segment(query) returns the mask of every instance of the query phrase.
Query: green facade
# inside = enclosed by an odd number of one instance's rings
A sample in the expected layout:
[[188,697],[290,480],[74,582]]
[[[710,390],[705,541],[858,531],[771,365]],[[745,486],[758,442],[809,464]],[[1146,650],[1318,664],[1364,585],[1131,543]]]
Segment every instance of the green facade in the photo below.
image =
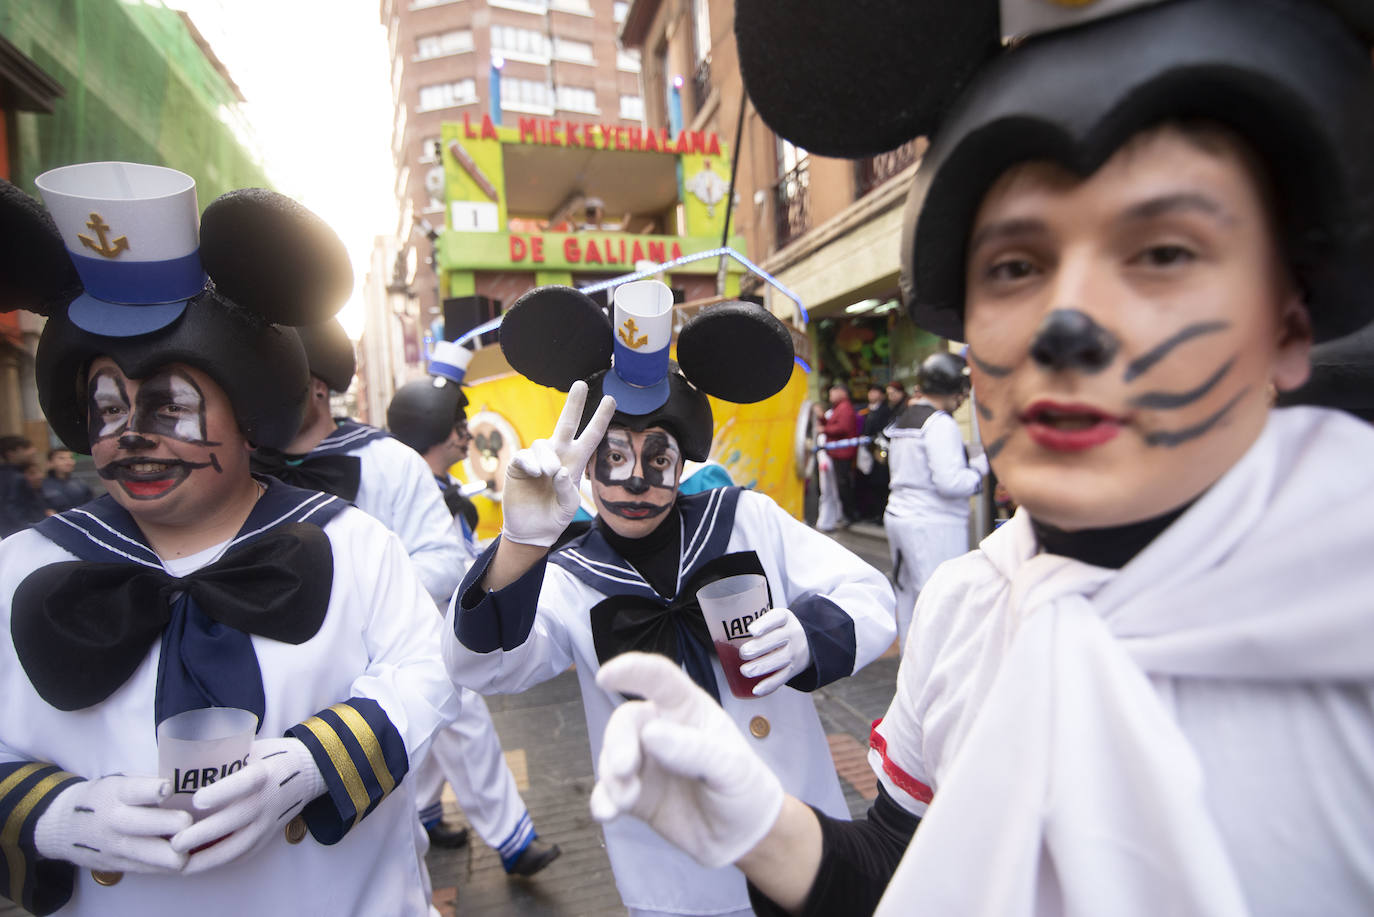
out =
[[271,187],[257,155],[241,139],[235,126],[241,122],[236,91],[209,60],[178,13],[157,2],[110,0],[5,0],[0,3],[0,32],[66,90],[52,114],[16,113],[11,141],[13,182],[33,194],[33,179],[47,169],[83,161],[122,160],[164,165],[187,173],[195,179],[201,208],[224,192],[241,187]]

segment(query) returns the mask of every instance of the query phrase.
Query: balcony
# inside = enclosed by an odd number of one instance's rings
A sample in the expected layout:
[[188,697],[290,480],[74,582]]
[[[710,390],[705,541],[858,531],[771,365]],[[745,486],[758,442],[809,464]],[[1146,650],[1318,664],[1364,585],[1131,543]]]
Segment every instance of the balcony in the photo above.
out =
[[804,160],[781,178],[774,189],[775,235],[777,248],[781,248],[804,233],[810,227],[809,198],[809,164]]
[[919,160],[927,145],[925,138],[916,138],[895,149],[855,162],[855,172],[856,198],[866,195]]
[[694,107],[694,115],[704,109],[711,91],[711,62],[709,56],[700,60],[692,76]]

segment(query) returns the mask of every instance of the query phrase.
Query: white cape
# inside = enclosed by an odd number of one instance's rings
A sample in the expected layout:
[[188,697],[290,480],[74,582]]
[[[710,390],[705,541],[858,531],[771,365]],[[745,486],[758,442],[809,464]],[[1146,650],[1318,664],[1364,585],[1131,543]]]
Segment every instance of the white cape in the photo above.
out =
[[1283,683],[1374,681],[1374,543],[1374,431],[1342,414],[1297,407],[1272,413],[1267,428],[1246,455],[1160,536],[1119,572],[1040,554],[1024,512],[983,541],[980,549],[1009,585],[1016,631],[987,696],[877,910],[879,917],[916,912],[956,917],[1046,917],[1050,915],[1246,915],[1242,889],[1207,805],[1199,761],[1147,676]]

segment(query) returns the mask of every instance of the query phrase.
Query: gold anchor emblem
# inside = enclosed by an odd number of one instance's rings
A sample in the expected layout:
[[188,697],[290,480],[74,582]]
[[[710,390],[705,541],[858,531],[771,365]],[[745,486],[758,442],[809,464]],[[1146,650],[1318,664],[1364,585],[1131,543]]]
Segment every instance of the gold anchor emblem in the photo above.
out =
[[84,246],[107,258],[114,258],[122,251],[129,250],[130,246],[126,236],[121,236],[107,241],[106,233],[110,230],[110,226],[105,223],[98,213],[92,212],[89,220],[85,225],[93,231],[99,240],[99,245],[86,235],[77,234]]
[[647,344],[648,340],[647,335],[643,335],[636,338],[635,336],[638,331],[637,326],[633,318],[628,318],[618,333],[621,339],[629,348],[637,350]]

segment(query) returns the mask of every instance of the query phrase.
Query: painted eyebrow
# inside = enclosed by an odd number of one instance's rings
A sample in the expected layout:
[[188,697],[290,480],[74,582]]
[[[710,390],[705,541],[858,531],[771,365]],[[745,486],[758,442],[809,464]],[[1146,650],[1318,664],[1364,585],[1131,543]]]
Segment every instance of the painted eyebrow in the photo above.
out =
[[1219,201],[1201,192],[1179,192],[1146,200],[1131,206],[1116,221],[1120,223],[1142,222],[1178,212],[1189,212],[1206,216],[1223,225],[1233,225],[1238,221]]
[[995,241],[1032,236],[1048,235],[1049,229],[1045,222],[1036,218],[1012,218],[990,223],[978,229],[970,239],[969,248],[970,255],[974,254],[983,246]]

